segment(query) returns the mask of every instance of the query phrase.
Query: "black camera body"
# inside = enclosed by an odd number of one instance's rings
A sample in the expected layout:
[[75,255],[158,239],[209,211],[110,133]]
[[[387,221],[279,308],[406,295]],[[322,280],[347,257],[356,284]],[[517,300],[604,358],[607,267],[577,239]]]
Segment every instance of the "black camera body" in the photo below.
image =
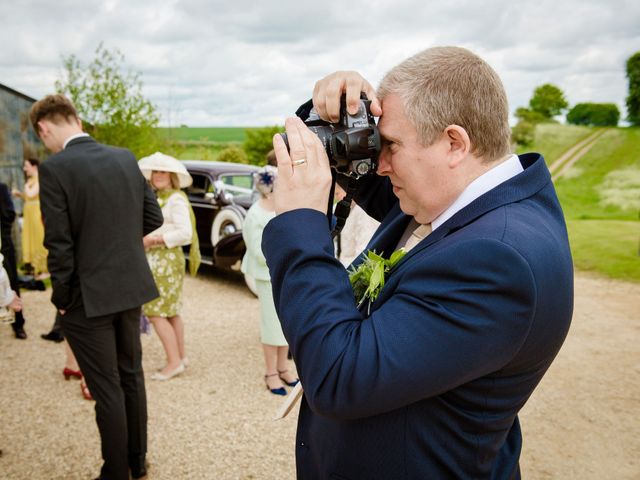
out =
[[[331,167],[340,173],[356,178],[376,172],[377,162],[381,147],[380,135],[370,108],[371,101],[362,94],[359,107],[355,115],[349,114],[346,107],[346,99],[344,95],[341,100],[340,118],[338,123],[333,123],[322,120],[313,108],[303,113],[308,113],[307,119],[303,118],[304,123],[319,137],[327,153]],[[289,147],[286,134],[282,134],[285,144]]]

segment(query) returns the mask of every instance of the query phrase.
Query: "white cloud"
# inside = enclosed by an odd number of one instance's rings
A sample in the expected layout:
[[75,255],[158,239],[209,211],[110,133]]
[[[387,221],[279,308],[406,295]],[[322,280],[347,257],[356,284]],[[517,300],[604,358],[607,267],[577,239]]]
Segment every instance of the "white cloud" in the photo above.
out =
[[50,92],[61,71],[61,57],[73,54],[86,63],[92,60],[98,43],[121,50],[130,69],[141,72],[145,94],[159,107],[164,123],[198,125],[263,125],[280,123],[309,97],[316,80],[337,69],[358,69],[375,85],[387,70],[406,57],[428,46],[448,44],[468,47],[488,60],[503,78],[512,109],[527,104],[535,86],[552,82],[564,90],[571,104],[581,101],[615,102],[622,107],[628,90],[623,63],[640,48],[640,2],[623,0],[551,0],[527,1],[509,0],[429,2],[415,0],[302,2],[291,0],[282,2],[182,0],[160,2],[112,0],[60,0],[54,4],[41,0],[20,2],[2,2],[0,13],[4,25],[0,32],[0,82],[35,98]]

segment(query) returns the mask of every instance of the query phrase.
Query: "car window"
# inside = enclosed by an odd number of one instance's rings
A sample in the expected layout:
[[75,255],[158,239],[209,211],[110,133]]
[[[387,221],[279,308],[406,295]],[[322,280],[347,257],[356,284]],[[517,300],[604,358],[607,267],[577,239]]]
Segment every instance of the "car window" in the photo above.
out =
[[251,200],[253,192],[253,177],[249,174],[224,174],[219,176],[219,180],[223,183],[225,192],[226,192],[232,195],[235,201],[242,201]]
[[204,175],[192,173],[191,174],[193,181],[191,185],[186,189],[187,194],[194,196],[204,197],[205,193],[212,190],[212,186],[210,181],[208,177]]

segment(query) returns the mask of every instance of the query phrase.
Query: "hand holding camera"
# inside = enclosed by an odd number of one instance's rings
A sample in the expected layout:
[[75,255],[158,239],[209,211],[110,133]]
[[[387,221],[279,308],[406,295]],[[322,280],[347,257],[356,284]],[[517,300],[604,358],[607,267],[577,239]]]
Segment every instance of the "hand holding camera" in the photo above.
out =
[[340,121],[341,111],[341,97],[345,94],[347,111],[350,115],[356,115],[360,102],[362,92],[371,102],[371,113],[378,118],[382,113],[381,105],[377,98],[375,91],[371,84],[358,73],[354,71],[339,71],[331,74],[316,82],[313,93],[313,104],[319,117],[329,122],[336,123]]
[[[274,137],[274,149],[278,160],[279,180],[274,191],[276,213],[280,213],[299,208],[310,208],[326,212],[329,218],[331,214],[331,206],[328,201],[335,181],[327,167],[351,178],[347,204],[356,189],[356,180],[363,176],[375,173],[377,166],[377,159],[381,149],[381,140],[374,116],[382,114],[380,105],[370,84],[355,72],[337,72],[316,83],[313,98],[313,109],[310,101],[295,112],[303,119],[288,119],[286,123],[286,133]],[[348,209],[342,209],[342,220],[332,234],[337,234],[348,214]]]
[[328,202],[332,178],[327,155],[319,138],[298,118],[288,118],[285,122],[288,145],[281,134],[275,134],[273,141],[274,149],[278,163],[278,176],[274,189],[275,210],[277,214],[300,208],[311,208],[324,213]]

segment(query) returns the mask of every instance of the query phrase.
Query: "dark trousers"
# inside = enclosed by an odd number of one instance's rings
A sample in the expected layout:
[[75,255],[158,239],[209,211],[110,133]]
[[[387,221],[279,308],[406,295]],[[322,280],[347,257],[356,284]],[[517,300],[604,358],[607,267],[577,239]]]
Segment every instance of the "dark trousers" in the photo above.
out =
[[[2,238],[2,247],[0,252],[4,256],[3,265],[8,276],[11,288],[15,292],[20,295],[18,286],[17,267],[15,251],[11,238]],[[15,321],[12,326],[15,329],[23,328],[25,321],[22,312],[15,312]]]
[[51,329],[51,332],[56,333],[64,336],[64,332],[62,331],[61,320],[61,316],[57,310],[56,313],[54,323]]
[[111,480],[129,480],[129,467],[144,462],[147,445],[147,411],[145,385],[141,361],[142,357],[139,326],[140,308],[99,317],[86,318],[84,308],[78,307],[61,316],[61,321],[65,336],[78,362],[95,402],[96,419],[101,438],[103,465],[100,478]]

